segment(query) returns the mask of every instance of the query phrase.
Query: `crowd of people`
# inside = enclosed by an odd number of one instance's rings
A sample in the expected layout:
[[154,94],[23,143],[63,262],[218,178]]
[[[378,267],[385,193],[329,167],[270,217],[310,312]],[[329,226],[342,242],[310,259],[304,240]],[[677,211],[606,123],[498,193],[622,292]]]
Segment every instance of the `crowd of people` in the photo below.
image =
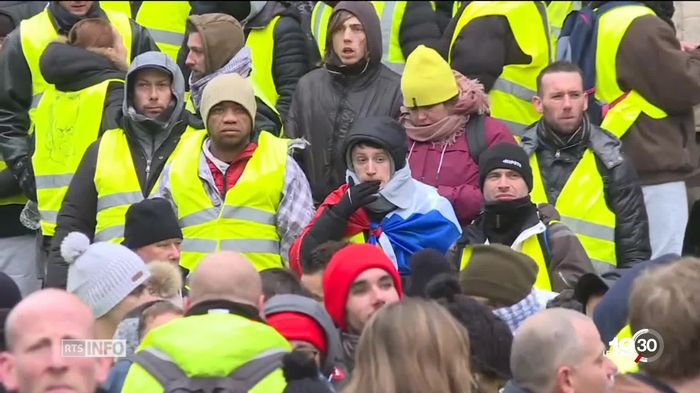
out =
[[[699,168],[693,107],[700,103],[700,46],[676,39],[673,2],[460,1],[70,1],[26,2],[0,1],[0,373],[0,391],[157,392],[418,393],[555,393],[700,392],[700,267],[686,182]],[[124,353],[69,354],[65,340],[117,340],[124,345]]]

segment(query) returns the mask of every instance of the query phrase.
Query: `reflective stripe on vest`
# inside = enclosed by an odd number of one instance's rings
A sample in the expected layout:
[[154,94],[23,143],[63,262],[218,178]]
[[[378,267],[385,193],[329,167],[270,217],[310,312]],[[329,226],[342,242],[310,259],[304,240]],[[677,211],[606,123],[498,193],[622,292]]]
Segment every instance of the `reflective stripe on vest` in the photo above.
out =
[[529,125],[538,120],[540,116],[531,103],[531,99],[536,93],[536,76],[551,62],[552,50],[547,19],[546,10],[540,1],[525,1],[521,2],[499,1],[474,1],[465,7],[457,23],[450,44],[448,58],[451,64],[455,42],[463,29],[468,23],[477,18],[492,15],[500,15],[506,17],[519,47],[523,52],[531,57],[532,61],[528,64],[513,64],[505,65],[489,94],[491,105],[491,116],[506,121],[514,135],[518,135]]
[[[40,101],[41,95],[48,85],[43,76],[40,70],[39,63],[40,56],[51,41],[58,37],[58,33],[54,28],[47,9],[29,19],[23,20],[20,24],[20,35],[22,50],[30,71],[32,80],[32,102],[29,111],[30,118],[33,122],[36,107]],[[122,38],[127,51],[127,59],[130,64],[131,54],[132,35],[130,21],[128,15],[123,13],[109,10],[103,10],[106,14],[109,20],[119,32]]]
[[[281,16],[275,16],[263,29],[251,29],[245,44],[250,47],[252,61],[254,66],[250,75],[250,80],[252,83],[256,96],[259,98],[280,117],[279,113],[276,108],[279,95],[274,82],[273,71],[274,43],[274,30]],[[282,129],[279,135],[282,136]],[[282,124],[281,117],[280,124]]]
[[124,83],[119,79],[109,79],[78,91],[69,92],[59,91],[51,85],[45,90],[41,101],[35,113],[35,149],[32,160],[35,175],[38,207],[41,215],[41,225],[43,236],[54,236],[57,214],[63,201],[71,180],[86,150],[98,137],[102,120],[105,98],[109,84],[113,82]]
[[[557,199],[555,206],[561,217],[561,221],[571,229],[577,236],[599,274],[610,270],[617,265],[615,239],[615,230],[616,216],[608,207],[605,200],[603,180],[598,170],[594,152],[589,148],[585,152],[566,182]],[[533,188],[530,195],[533,203],[552,203],[548,199],[542,178],[537,155],[532,153],[530,160],[533,176]]]
[[312,11],[312,34],[316,40],[321,58],[325,60],[326,36],[331,14],[332,16],[333,9],[322,1],[317,1]]
[[183,43],[186,29],[186,21],[191,10],[190,2],[184,1],[143,1],[138,11],[136,18],[137,23],[148,29],[151,36],[161,51],[169,55],[173,60],[177,61],[178,53]]
[[184,154],[173,162],[169,173],[173,199],[178,211],[178,218],[184,237],[180,262],[182,266],[192,271],[206,254],[220,250],[231,250],[240,252],[247,256],[258,270],[283,266],[283,261],[280,255],[280,237],[277,231],[276,216],[283,190],[288,152],[288,142],[267,132],[260,133],[257,147],[252,157],[248,162],[239,180],[226,194],[223,207],[218,208],[214,206],[199,177],[199,167],[202,145],[206,137],[206,130],[195,132],[187,138],[183,150]]
[[[122,129],[113,129],[105,132],[100,139],[94,181],[98,196],[95,235],[95,241],[108,241],[120,243],[123,239],[123,235],[126,212],[131,204],[139,202],[144,199],[132,156],[125,133]],[[181,137],[177,145],[166,161],[166,166],[176,156],[181,154],[183,143],[187,136],[198,131],[188,127]],[[160,175],[152,190],[157,190],[160,180]]]
[[[538,272],[534,287],[541,290],[552,291],[552,289],[545,257],[537,235],[533,235],[522,242],[522,250],[515,250],[530,256],[536,263],[538,267]],[[460,263],[460,271],[464,270],[467,266],[471,258],[473,249],[471,245],[464,246]]]
[[629,27],[635,19],[647,15],[654,15],[653,11],[645,6],[637,5],[627,5],[614,8],[602,14],[599,19],[598,38],[596,53],[596,85],[595,98],[606,103],[613,103],[626,93],[626,96],[609,109],[602,122],[601,127],[621,138],[634,123],[642,112],[654,119],[662,119],[668,115],[662,110],[650,103],[634,90],[626,92],[621,89],[617,82],[616,55],[623,37]]
[[371,1],[380,20],[382,40],[382,63],[396,73],[402,74],[406,60],[401,47],[399,37],[407,3],[406,1]]
[[572,11],[581,9],[581,1],[550,1],[547,7],[547,14],[550,26],[550,32],[551,36],[550,40],[552,44],[552,48],[556,48],[557,42],[564,22],[569,13]]
[[[20,193],[11,196],[5,197],[0,198],[0,206],[17,204],[18,205],[25,205],[28,200],[21,191]],[[5,170],[7,166],[0,152],[0,171]]]

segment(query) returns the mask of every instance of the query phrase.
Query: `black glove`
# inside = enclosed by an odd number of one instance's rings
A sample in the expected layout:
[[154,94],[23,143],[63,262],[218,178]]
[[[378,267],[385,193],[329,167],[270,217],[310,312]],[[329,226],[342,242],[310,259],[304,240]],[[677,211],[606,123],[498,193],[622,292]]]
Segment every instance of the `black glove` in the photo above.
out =
[[575,298],[575,294],[574,289],[564,289],[559,295],[552,299],[547,302],[546,308],[563,308],[585,313],[584,306],[579,302]]
[[358,209],[378,199],[377,193],[378,193],[381,181],[376,181],[364,182],[356,185],[351,177],[348,181],[348,188],[345,194],[337,204],[332,207],[333,212],[342,218],[347,219]]

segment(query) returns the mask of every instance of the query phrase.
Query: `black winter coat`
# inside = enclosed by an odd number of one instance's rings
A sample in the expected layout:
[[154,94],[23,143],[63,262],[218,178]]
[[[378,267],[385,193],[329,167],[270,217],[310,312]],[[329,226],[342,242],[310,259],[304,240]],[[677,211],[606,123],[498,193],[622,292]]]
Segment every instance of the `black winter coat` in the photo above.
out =
[[628,268],[641,261],[648,260],[651,256],[648,221],[642,192],[636,172],[630,162],[623,157],[620,151],[621,143],[614,135],[594,125],[590,125],[587,140],[570,148],[558,149],[549,141],[543,128],[538,126],[539,122],[524,131],[521,144],[528,154],[536,152],[541,173],[549,203],[555,205],[560,192],[587,148],[592,149],[596,157],[597,168],[603,180],[605,203],[616,216],[615,232],[616,254],[619,268]]
[[[32,200],[36,200],[36,189],[31,161],[32,149],[32,143],[28,132],[30,121],[28,113],[32,100],[32,79],[30,70],[22,51],[21,45],[20,30],[16,28],[6,39],[0,52],[0,120],[0,152],[26,195]],[[147,30],[131,20],[132,46],[131,50],[132,58],[146,51],[159,51]],[[48,8],[50,18],[61,34],[66,34],[76,21],[63,15],[67,13],[57,2],[51,2]],[[86,16],[106,18],[106,14],[96,5]]]

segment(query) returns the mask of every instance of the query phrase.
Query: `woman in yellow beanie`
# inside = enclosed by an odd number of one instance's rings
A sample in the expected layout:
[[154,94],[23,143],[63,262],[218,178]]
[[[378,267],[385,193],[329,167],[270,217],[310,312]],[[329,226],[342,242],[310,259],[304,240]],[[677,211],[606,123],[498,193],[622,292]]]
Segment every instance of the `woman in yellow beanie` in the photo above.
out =
[[[469,224],[479,213],[483,199],[479,183],[478,157],[472,157],[472,152],[477,153],[494,144],[502,142],[517,143],[505,124],[499,120],[490,117],[487,96],[482,85],[476,80],[470,80],[458,72],[452,70],[447,62],[434,50],[422,45],[415,49],[407,59],[401,82],[403,101],[401,124],[405,127],[408,138],[408,160],[413,178],[437,188],[439,193],[450,201],[462,226]],[[478,142],[483,140],[483,147],[477,143],[469,144],[470,140]],[[474,133],[474,137],[466,138],[467,132]]]

